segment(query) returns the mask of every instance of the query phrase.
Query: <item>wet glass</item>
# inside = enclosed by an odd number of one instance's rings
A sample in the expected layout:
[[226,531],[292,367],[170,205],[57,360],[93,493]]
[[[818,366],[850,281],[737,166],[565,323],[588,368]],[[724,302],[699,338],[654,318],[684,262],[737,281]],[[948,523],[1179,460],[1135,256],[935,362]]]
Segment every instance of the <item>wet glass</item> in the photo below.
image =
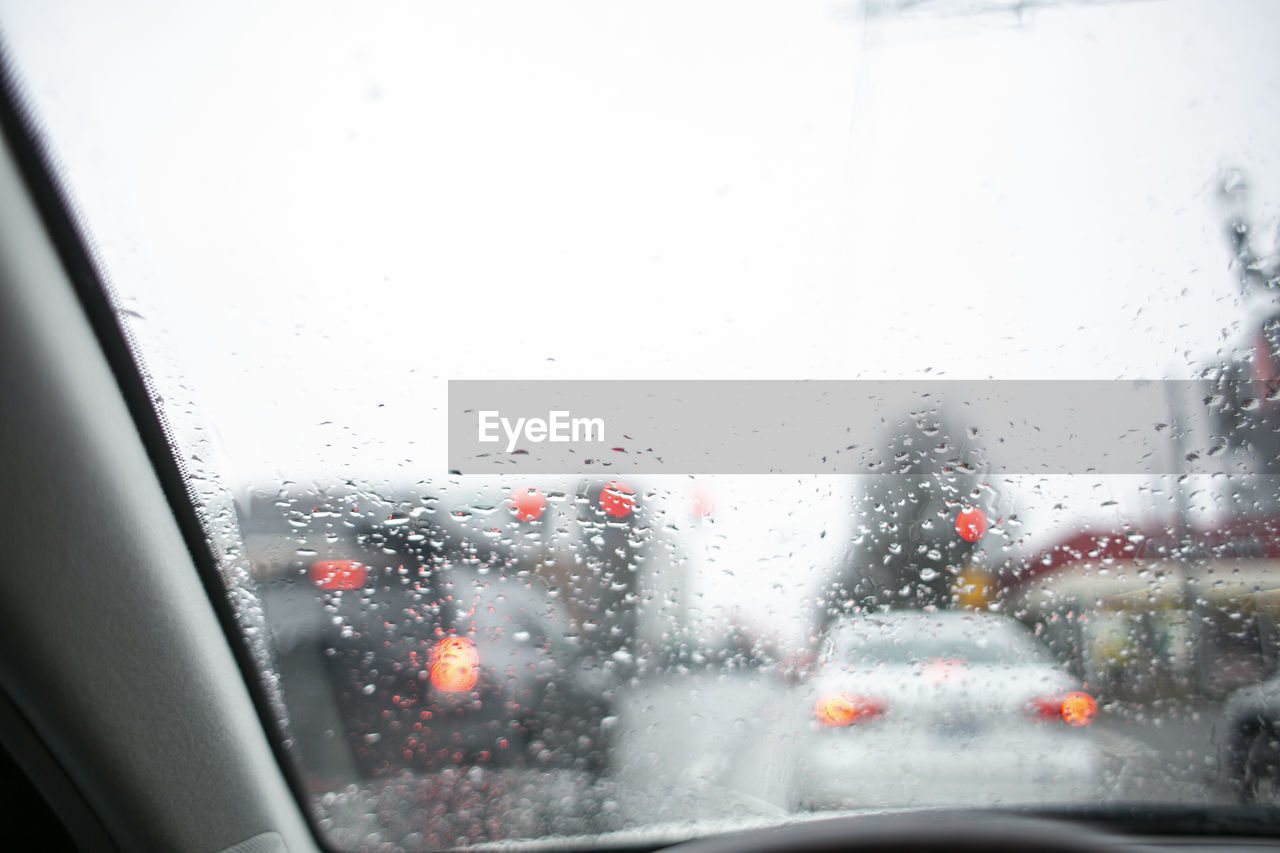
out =
[[967,640],[962,637],[915,637],[898,641],[891,637],[852,637],[839,643],[840,657],[844,662],[864,665],[918,663],[929,661],[951,661],[976,664],[1008,664],[1047,661],[1049,655],[1028,638],[1019,643],[1010,637],[998,637],[991,639],[979,635]]
[[[265,710],[321,837],[333,847],[431,850],[482,842],[587,836],[605,847],[882,807],[1258,803],[1275,801],[1280,715],[1279,261],[1279,7],[1266,2],[1028,3],[700,2],[388,3],[370,9],[0,2],[0,34],[166,424],[272,705]],[[717,380],[949,383],[957,399],[868,408],[788,475],[624,467],[652,449],[623,432],[556,473],[522,474],[529,457],[498,444],[483,468],[450,470],[450,380],[694,380],[686,406],[727,393]],[[848,621],[896,613],[982,613],[991,627],[961,643],[904,631],[841,646]],[[659,419],[707,457],[796,413],[762,405],[744,424],[684,422],[678,405]],[[959,663],[846,681],[830,659]],[[1138,419],[1097,388],[1144,380]],[[1053,434],[1045,465],[1011,452]],[[998,419],[979,397],[1014,386]],[[1093,430],[1107,437],[1075,454],[1072,436]],[[879,456],[854,470],[833,463],[871,449]],[[848,769],[875,766],[877,788]]]

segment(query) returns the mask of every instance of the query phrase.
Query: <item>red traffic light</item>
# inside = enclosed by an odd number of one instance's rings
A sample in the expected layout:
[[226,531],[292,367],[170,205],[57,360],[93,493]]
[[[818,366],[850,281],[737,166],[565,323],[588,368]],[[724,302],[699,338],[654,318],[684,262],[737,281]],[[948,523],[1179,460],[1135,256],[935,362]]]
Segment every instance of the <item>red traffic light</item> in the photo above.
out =
[[601,508],[606,515],[615,518],[624,518],[633,512],[636,502],[634,495],[635,491],[632,487],[621,481],[610,481],[602,488],[599,499]]
[[317,588],[324,590],[351,590],[363,586],[367,578],[367,569],[363,564],[353,560],[322,560],[311,564],[308,577]]
[[512,490],[508,504],[514,516],[521,521],[532,521],[538,519],[545,510],[547,502],[545,496],[535,487],[522,486]]
[[956,533],[967,542],[975,542],[985,534],[988,524],[985,513],[981,509],[974,507],[968,507],[963,509],[958,513],[955,524]]

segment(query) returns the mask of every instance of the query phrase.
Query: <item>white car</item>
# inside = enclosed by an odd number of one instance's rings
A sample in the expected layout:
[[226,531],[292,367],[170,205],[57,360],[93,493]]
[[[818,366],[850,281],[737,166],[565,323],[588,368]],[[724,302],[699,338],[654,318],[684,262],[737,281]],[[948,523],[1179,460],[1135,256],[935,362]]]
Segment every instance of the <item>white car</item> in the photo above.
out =
[[1061,803],[1096,797],[1102,780],[1102,755],[1085,729],[1097,714],[1097,704],[1019,621],[990,613],[902,611],[852,617],[835,625],[826,635],[817,669],[802,694],[809,719],[802,727],[791,780],[793,806],[807,809]]

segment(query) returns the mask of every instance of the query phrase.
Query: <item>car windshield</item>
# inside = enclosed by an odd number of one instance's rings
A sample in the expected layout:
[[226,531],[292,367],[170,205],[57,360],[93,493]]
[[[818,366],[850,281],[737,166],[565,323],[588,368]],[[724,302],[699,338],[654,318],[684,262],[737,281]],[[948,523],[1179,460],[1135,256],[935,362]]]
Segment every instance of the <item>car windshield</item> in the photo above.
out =
[[[871,808],[1266,804],[1279,796],[1280,490],[1275,475],[1280,377],[1280,5],[1265,0],[1120,2],[839,0],[487,0],[479,3],[207,4],[0,1],[5,67],[96,266],[209,541],[207,587],[225,591],[265,725],[316,837],[331,849],[434,850],[494,842],[632,846]],[[917,661],[950,669],[881,666],[861,679],[832,671],[831,660]],[[828,639],[871,618],[885,628],[833,653]],[[976,619],[957,635],[920,629],[916,616]]]

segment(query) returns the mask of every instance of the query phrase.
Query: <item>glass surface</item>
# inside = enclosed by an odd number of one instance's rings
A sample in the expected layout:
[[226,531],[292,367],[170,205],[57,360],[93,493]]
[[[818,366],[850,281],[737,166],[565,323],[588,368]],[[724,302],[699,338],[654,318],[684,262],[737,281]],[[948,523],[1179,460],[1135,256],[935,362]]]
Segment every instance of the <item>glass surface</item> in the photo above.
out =
[[[1261,0],[1071,4],[1012,2],[538,2],[228,5],[0,1],[0,32],[150,382],[273,704],[268,710],[319,833],[333,848],[430,850],[490,841],[587,836],[607,847],[880,807],[1264,803],[1275,799],[1279,754],[1266,721],[1280,721],[1280,489],[1276,482],[1280,220],[1280,6]],[[620,473],[641,448],[625,437],[556,475],[521,475],[522,456],[495,451],[493,473],[449,471],[449,380],[475,380],[697,380],[689,399],[717,399],[715,380],[1033,381],[1041,400],[1076,398],[1066,436],[1095,427],[1144,443],[1151,466],[1113,472],[1084,457],[1066,472],[1001,466],[1007,447],[1062,427],[1031,397],[1002,421],[964,404],[875,409],[813,457],[889,447],[888,463],[874,471],[747,476],[692,470]],[[841,681],[822,654],[845,621],[898,611],[981,611],[1047,650],[1035,667],[924,667],[891,681]],[[1197,380],[1204,393],[1154,395],[1134,423],[1071,381]],[[872,657],[977,661],[1003,647],[999,630],[964,648],[895,630]],[[675,409],[665,419],[711,456],[731,440]],[[735,435],[786,421],[791,412],[763,405]]]
[[875,620],[863,620],[837,632],[833,640],[833,652],[841,661],[861,665],[891,664],[896,665],[941,661],[981,665],[1006,665],[1050,662],[1052,657],[1030,636],[1021,636],[1007,625],[991,624],[986,619],[955,626],[927,619],[915,624],[913,620]]

